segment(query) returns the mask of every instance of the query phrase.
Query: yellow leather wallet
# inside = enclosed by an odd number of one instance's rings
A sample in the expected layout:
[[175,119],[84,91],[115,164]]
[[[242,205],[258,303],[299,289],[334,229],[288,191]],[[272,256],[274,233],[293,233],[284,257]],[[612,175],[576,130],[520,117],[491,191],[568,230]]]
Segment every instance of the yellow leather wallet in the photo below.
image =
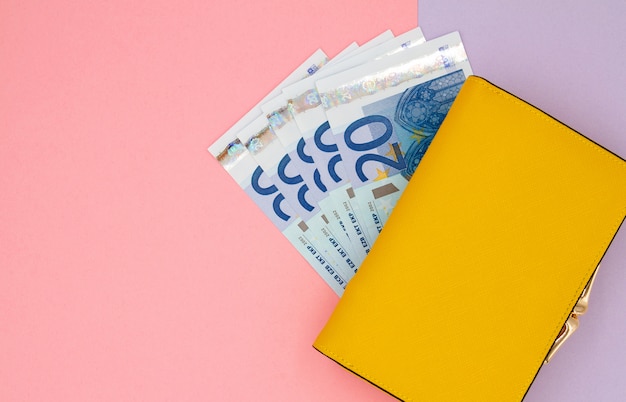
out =
[[469,77],[368,257],[352,281],[314,345],[324,355],[403,401],[519,401],[523,398],[550,351],[584,307],[585,289],[626,215],[626,161],[520,99],[478,77]]

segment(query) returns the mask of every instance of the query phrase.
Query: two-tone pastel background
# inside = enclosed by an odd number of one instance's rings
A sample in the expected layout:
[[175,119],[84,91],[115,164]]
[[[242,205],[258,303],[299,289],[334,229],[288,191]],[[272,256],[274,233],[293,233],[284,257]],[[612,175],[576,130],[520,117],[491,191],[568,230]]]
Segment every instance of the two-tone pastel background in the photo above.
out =
[[[319,46],[332,56],[353,40],[363,42],[388,28],[399,34],[417,25],[417,1],[319,1],[311,3],[272,0],[268,2],[230,1],[39,2],[7,0],[0,5],[0,400],[131,401],[190,400],[381,401],[394,399],[324,358],[310,346],[338,300],[208,153],[205,148]],[[538,1],[517,2],[507,11],[495,1],[464,2],[421,0],[419,19],[428,38],[456,28],[461,29],[475,71],[522,95],[619,154],[626,156],[626,138],[613,127],[623,127],[624,94],[603,88],[625,84],[622,28],[615,26],[623,6],[556,1],[541,8]],[[626,369],[626,355],[621,346],[626,327],[619,319],[626,306],[626,241],[622,230],[610,249],[582,327],[557,358],[541,372],[526,400],[610,401],[626,399],[626,385],[619,378]],[[539,59],[515,69],[510,67],[515,45],[527,52],[549,22],[569,57],[561,61]],[[513,16],[501,38],[510,38],[511,46],[501,58],[495,38],[478,29],[503,26],[504,15]]]

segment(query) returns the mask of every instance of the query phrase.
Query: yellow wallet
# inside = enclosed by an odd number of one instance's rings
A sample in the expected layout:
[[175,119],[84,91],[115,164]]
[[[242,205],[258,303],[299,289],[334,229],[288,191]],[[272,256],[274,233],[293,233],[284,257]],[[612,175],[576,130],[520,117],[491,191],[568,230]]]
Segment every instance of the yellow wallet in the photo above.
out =
[[521,401],[551,350],[575,317],[589,281],[626,215],[626,161],[520,99],[474,75],[467,80],[375,244],[313,346],[334,361],[403,401]]

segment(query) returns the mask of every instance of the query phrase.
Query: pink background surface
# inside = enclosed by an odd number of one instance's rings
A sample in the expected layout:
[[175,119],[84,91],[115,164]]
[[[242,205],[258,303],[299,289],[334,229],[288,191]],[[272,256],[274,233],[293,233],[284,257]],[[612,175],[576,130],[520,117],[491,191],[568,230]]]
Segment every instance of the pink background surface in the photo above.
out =
[[389,27],[398,34],[417,25],[417,1],[240,1],[98,1],[92,2],[9,0],[0,2],[0,346],[0,401],[274,400],[297,401],[388,400],[392,398],[323,357],[310,346],[338,299],[205,150],[213,141],[319,46],[332,56],[354,39],[362,43]]

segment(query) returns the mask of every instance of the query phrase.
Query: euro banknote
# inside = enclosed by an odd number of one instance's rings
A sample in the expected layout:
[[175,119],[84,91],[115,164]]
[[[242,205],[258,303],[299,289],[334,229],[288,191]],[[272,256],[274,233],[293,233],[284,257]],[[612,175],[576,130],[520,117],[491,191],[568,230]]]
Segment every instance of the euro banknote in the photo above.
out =
[[317,81],[317,89],[340,155],[361,210],[365,212],[365,225],[369,234],[375,241],[431,141],[465,79],[472,71],[458,32],[429,41],[422,45]]
[[345,60],[332,66],[328,66],[318,74],[283,88],[283,94],[290,98],[290,111],[302,134],[302,140],[309,149],[309,155],[316,166],[330,196],[319,202],[326,215],[333,217],[346,229],[354,250],[360,251],[360,257],[364,258],[370,249],[373,239],[367,232],[363,224],[366,220],[355,198],[354,193],[333,136],[315,84],[321,78],[328,77],[391,54],[419,45],[425,41],[421,29],[417,28],[365,50],[360,50]]

